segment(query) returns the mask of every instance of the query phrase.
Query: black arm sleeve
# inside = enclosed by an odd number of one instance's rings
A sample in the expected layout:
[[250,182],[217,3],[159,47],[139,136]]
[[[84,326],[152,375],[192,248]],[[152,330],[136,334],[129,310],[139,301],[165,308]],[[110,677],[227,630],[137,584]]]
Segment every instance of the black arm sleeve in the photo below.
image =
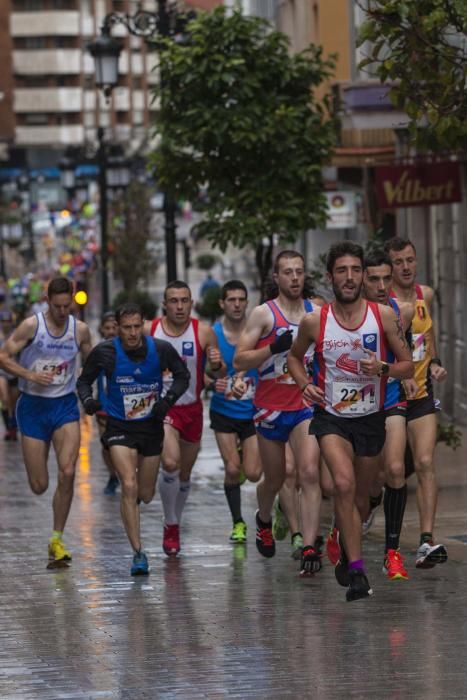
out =
[[165,370],[169,370],[173,376],[173,382],[165,397],[169,402],[173,405],[187,389],[190,381],[190,373],[185,364],[177,352],[170,343],[154,337],[154,341],[160,360],[162,374]]
[[93,348],[85,362],[80,376],[77,381],[77,392],[82,404],[88,398],[92,398],[93,394],[92,385],[102,371],[104,371],[107,377],[110,377],[114,369],[115,363],[115,349],[112,341],[103,341]]

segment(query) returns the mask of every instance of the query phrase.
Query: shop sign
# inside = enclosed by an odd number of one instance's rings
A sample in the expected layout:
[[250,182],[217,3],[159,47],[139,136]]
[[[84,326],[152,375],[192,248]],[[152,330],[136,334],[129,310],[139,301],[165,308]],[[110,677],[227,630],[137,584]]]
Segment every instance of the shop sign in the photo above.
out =
[[356,203],[355,192],[351,191],[333,191],[331,192],[326,192],[327,206],[328,207],[326,229],[333,229],[350,228],[356,226]]
[[383,209],[391,209],[404,207],[421,206],[458,202],[462,200],[459,165],[458,163],[444,162],[435,162],[416,165],[379,167],[375,169],[376,179],[376,192],[379,207]]

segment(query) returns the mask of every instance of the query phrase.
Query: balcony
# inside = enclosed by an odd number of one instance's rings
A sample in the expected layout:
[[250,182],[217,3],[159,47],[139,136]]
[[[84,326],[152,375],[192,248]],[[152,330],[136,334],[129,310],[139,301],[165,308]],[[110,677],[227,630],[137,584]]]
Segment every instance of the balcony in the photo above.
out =
[[16,137],[15,139],[16,145],[29,146],[49,146],[72,145],[83,143],[84,139],[84,129],[82,125],[69,125],[67,126],[22,126],[16,127]]
[[14,90],[14,110],[19,113],[42,112],[82,112],[82,88],[22,88]]
[[78,36],[80,32],[79,23],[79,12],[75,11],[54,11],[44,12],[13,12],[10,17],[10,32],[12,37],[61,36]]
[[20,75],[42,75],[47,74],[56,75],[77,74],[81,74],[81,62],[82,52],[78,49],[46,49],[42,50],[21,50],[13,51],[13,72]]

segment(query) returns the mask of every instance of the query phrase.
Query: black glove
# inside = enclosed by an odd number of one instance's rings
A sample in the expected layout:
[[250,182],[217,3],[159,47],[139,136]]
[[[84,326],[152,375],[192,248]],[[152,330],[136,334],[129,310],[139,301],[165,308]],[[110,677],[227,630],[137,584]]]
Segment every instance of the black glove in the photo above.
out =
[[272,355],[282,353],[290,349],[293,341],[293,334],[292,330],[288,330],[278,336],[274,342],[270,344],[270,350]]
[[86,414],[91,416],[102,409],[101,403],[97,400],[93,398],[89,397],[83,403],[84,409]]
[[171,404],[165,397],[154,404],[151,411],[151,416],[155,418],[160,421],[163,421],[167,413],[171,409]]

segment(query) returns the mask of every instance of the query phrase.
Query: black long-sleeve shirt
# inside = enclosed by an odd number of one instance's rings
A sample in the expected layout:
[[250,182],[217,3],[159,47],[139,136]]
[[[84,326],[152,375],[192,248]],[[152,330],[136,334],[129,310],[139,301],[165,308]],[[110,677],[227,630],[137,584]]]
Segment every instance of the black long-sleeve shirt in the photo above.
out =
[[[169,401],[173,405],[189,386],[190,373],[185,364],[173,346],[166,341],[148,336],[143,336],[143,342],[141,346],[133,350],[124,350],[130,360],[137,363],[145,360],[147,353],[147,342],[154,342],[160,360],[161,374],[168,370],[173,374],[173,382],[166,396]],[[93,397],[92,385],[103,371],[108,383],[115,368],[116,356],[115,347],[112,340],[106,340],[95,346],[87,358],[83,367],[82,372],[77,381],[77,390],[79,398],[83,403],[89,398]]]

